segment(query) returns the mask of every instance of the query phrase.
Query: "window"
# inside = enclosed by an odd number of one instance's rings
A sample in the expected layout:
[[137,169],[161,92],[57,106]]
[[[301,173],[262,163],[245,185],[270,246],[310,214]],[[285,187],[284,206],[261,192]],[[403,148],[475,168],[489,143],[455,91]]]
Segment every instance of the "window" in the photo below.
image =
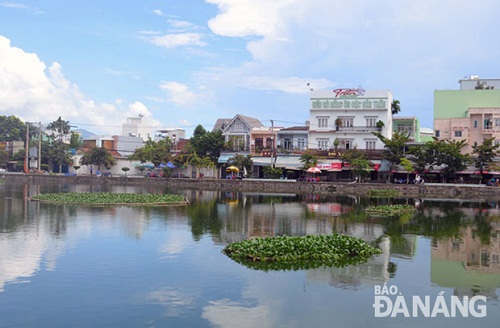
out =
[[500,127],[500,118],[496,118],[495,121],[495,127]]
[[367,140],[366,143],[366,149],[375,149],[376,145],[376,141],[374,140]]
[[243,123],[241,122],[235,122],[234,129],[236,131],[243,131]]
[[435,137],[440,137],[440,130],[436,130],[435,133]]
[[345,149],[352,149],[352,141],[350,140],[343,140],[342,142],[341,140],[342,148]]
[[259,151],[263,149],[264,148],[263,139],[264,138],[256,138],[255,141],[255,146],[256,150],[260,150]]
[[492,127],[491,121],[489,119],[485,119],[484,122],[484,129],[491,129]]
[[318,128],[327,128],[328,126],[328,117],[318,117]]
[[305,149],[305,139],[301,138],[297,139],[298,144],[298,148],[301,149]]
[[454,136],[456,137],[460,137],[461,139],[462,135],[462,130],[457,130],[455,131],[454,132]]
[[369,127],[376,127],[376,117],[366,117],[366,126]]
[[474,127],[478,127],[478,121],[476,120],[475,119],[473,125],[474,123]]
[[344,117],[346,118],[342,118],[342,126],[345,127],[353,127],[353,117]]
[[412,137],[414,133],[413,132],[413,124],[399,124],[397,128],[398,132],[404,132],[408,133],[409,136]]
[[328,149],[328,139],[318,139],[318,148],[321,149]]
[[284,141],[284,148],[287,149],[292,149],[292,143],[290,139],[289,138],[285,138]]

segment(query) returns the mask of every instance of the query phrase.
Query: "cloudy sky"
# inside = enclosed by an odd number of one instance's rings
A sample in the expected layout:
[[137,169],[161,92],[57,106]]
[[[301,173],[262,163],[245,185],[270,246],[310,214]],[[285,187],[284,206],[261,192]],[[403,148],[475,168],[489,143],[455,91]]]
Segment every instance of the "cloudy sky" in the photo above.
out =
[[303,124],[309,118],[309,88],[324,89],[361,86],[368,90],[389,89],[400,102],[403,115],[417,116],[424,127],[432,127],[433,93],[435,89],[458,89],[458,79],[472,75],[500,79],[499,0],[348,0],[105,0],[68,1],[64,0],[0,0],[0,115],[15,115],[26,121],[48,123],[61,116],[72,124],[99,134],[121,133],[121,124],[129,117],[144,115],[152,129],[177,127],[185,129],[188,137],[199,123],[210,131],[217,118],[231,118],[238,114],[256,117],[268,126],[273,119],[276,125],[288,126]]

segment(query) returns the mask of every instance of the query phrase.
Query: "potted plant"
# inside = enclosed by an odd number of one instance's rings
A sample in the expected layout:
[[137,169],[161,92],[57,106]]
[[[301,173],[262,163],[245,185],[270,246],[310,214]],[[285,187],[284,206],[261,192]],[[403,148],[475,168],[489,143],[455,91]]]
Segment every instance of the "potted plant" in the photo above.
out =
[[339,118],[338,117],[335,121],[336,130],[338,131],[340,129],[338,128],[342,126],[342,120]]
[[377,129],[380,131],[382,130],[382,129],[385,125],[383,121],[379,120],[376,124]]

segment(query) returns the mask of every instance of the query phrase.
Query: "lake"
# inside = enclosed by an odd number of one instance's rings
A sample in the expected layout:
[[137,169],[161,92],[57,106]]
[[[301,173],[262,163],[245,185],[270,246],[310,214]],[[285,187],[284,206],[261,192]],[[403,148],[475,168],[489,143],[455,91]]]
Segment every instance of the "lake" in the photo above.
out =
[[[171,190],[162,187],[11,184],[0,184],[0,327],[332,327],[441,327],[446,324],[455,327],[497,327],[500,320],[500,208],[496,202],[396,198],[392,199],[345,196],[246,193],[191,190]],[[293,271],[264,271],[251,269],[232,260],[220,251],[229,243],[255,237],[286,235],[331,234],[332,232],[358,237],[381,248],[383,253],[362,264],[340,268],[332,267]],[[30,201],[27,197],[39,193],[89,191],[156,193],[182,193],[192,202],[187,206],[160,207],[154,206],[111,206],[107,207],[45,204]],[[410,204],[418,211],[394,217],[371,216],[365,210],[368,205]]]

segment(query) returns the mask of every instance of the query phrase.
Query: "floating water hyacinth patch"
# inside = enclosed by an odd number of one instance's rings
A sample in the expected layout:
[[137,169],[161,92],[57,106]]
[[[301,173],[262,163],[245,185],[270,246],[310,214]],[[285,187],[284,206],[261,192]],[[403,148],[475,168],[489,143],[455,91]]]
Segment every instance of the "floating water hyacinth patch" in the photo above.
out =
[[416,209],[414,206],[410,205],[397,204],[395,205],[389,205],[371,206],[366,209],[366,212],[373,214],[384,215],[388,216],[411,212],[416,211]]
[[123,193],[90,192],[86,193],[51,193],[35,195],[31,199],[35,201],[66,204],[77,204],[100,205],[115,205],[119,204],[132,205],[146,205],[181,204],[187,204],[186,196],[171,194],[145,194]]
[[262,238],[255,238],[233,243],[223,249],[223,253],[235,261],[253,269],[268,271],[269,270],[298,270],[322,267],[329,267],[333,266],[338,267],[366,262],[372,256],[381,253],[381,250],[371,246],[361,239],[343,235],[335,235],[284,236]]

